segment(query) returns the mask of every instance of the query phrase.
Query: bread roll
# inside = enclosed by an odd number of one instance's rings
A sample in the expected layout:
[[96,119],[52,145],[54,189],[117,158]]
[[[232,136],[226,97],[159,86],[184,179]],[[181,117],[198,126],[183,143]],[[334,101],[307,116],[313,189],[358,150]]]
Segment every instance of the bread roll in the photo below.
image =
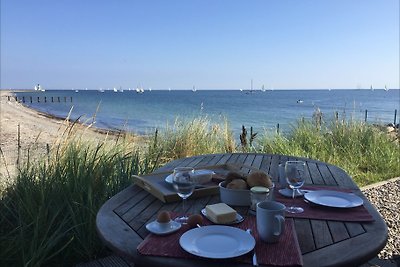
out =
[[269,188],[272,187],[273,184],[271,178],[265,173],[261,171],[253,171],[247,178],[247,183],[250,188],[256,186],[260,186]]
[[245,189],[243,190],[247,189],[247,184],[245,180],[241,179],[234,179],[233,181],[229,182],[226,186],[226,188],[231,189]]

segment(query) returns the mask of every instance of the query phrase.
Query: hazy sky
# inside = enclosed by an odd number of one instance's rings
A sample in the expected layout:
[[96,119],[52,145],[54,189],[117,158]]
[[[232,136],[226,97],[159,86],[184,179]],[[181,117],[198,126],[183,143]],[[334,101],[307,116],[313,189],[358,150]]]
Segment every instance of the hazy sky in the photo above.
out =
[[381,88],[399,88],[399,12],[399,0],[393,0],[221,0],[95,0],[1,0],[1,88],[31,88],[39,82],[45,89],[51,89],[133,87],[140,86],[156,89],[190,89],[195,85],[197,89],[226,89],[249,88],[252,78],[255,88],[261,87],[279,89],[302,88],[316,89],[321,88]]

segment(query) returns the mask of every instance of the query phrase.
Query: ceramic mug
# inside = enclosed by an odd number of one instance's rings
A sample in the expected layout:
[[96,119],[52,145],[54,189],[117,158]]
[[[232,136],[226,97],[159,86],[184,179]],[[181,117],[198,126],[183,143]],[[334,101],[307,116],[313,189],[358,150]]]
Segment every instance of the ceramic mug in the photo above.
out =
[[259,235],[262,240],[268,243],[273,243],[278,242],[280,237],[284,231],[285,225],[285,216],[284,218],[286,206],[281,203],[273,201],[262,201],[257,204],[256,217],[257,226],[257,230]]

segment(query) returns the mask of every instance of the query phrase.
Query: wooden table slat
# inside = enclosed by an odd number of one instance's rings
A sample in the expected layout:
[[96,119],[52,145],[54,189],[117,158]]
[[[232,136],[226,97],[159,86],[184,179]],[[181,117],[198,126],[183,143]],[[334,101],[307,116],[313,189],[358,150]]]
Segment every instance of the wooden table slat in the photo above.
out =
[[313,184],[318,185],[325,185],[325,181],[324,181],[318,168],[316,163],[309,162],[307,165],[308,165],[309,173],[310,171],[310,176],[313,182]]
[[299,242],[300,248],[303,254],[313,251],[316,249],[315,244],[313,241],[314,239],[313,232],[311,227],[310,220],[306,219],[295,219],[295,225],[296,231],[298,238],[298,240],[309,240],[309,242]]
[[333,242],[329,228],[327,222],[322,220],[311,220],[311,225],[314,237],[314,241],[317,249],[333,244]]
[[333,242],[339,242],[347,239],[351,237],[350,236],[344,223],[342,222],[332,221],[328,221],[328,226],[330,230],[332,238],[333,238]]
[[319,164],[317,165],[323,179],[326,185],[336,186],[338,185],[336,181],[333,177],[327,166],[328,165],[323,164]]

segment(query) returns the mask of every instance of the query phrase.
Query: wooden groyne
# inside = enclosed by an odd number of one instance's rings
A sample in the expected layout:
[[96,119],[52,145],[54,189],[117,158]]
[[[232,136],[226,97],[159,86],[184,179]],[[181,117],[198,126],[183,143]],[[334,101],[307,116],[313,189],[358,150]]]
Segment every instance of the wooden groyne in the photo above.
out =
[[73,103],[73,99],[72,96],[61,96],[63,97],[57,96],[50,96],[52,97],[44,96],[34,96],[36,97],[30,96],[19,96],[21,97],[15,96],[7,95],[7,100],[10,101],[14,101],[22,103],[45,103],[49,102],[54,103],[58,103],[65,102],[63,103],[69,102]]

